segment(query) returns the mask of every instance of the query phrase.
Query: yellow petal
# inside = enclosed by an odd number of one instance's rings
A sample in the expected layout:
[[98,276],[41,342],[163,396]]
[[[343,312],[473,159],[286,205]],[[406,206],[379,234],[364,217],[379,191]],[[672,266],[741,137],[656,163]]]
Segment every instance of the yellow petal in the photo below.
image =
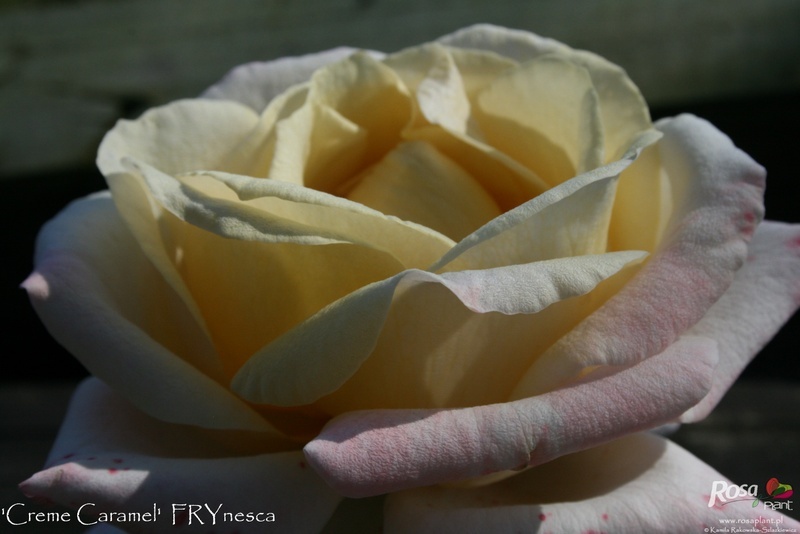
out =
[[448,50],[437,43],[413,48],[391,57],[383,61],[401,76],[407,88],[415,94],[417,104],[422,115],[429,124],[438,124],[455,132],[466,133],[470,114],[470,104],[465,89],[461,74]]
[[569,58],[587,69],[598,96],[603,127],[606,161],[611,161],[622,156],[638,133],[653,127],[647,105],[641,93],[622,68],[591,52],[570,50]]
[[312,102],[307,102],[304,106],[285,119],[278,122],[275,128],[274,154],[269,169],[268,178],[304,185],[318,190],[330,192],[335,190],[362,166],[368,147],[368,132],[342,116],[331,108]]
[[[537,288],[526,288],[539,297],[547,294],[551,282],[558,290],[542,310],[532,314],[476,313],[466,308],[463,302],[444,285],[425,283],[398,290],[373,352],[356,373],[341,388],[314,404],[333,415],[359,409],[384,408],[420,408],[474,406],[506,401],[518,378],[544,350],[604,302],[638,270],[642,253],[627,253],[623,255],[606,255],[554,260],[553,273],[559,273]],[[566,287],[584,277],[591,264],[597,270],[576,293]],[[540,284],[541,280],[533,277],[527,281],[528,286]],[[503,276],[501,267],[488,276]]]
[[362,163],[364,168],[376,162],[395,145],[399,142],[401,132],[411,119],[412,113],[411,98],[399,77],[388,67],[365,52],[358,52],[346,60],[332,64],[319,70],[313,75],[310,86],[309,101],[334,110],[346,120],[356,125],[367,132],[366,149]]
[[479,94],[477,116],[480,127],[489,143],[497,147],[531,169],[553,186],[576,175],[597,167],[603,163],[604,142],[597,95],[588,72],[583,68],[557,55],[543,57],[523,64],[497,79]]
[[611,250],[627,250],[632,249],[654,251],[661,241],[673,211],[672,202],[672,185],[662,166],[659,145],[654,145],[644,150],[640,158],[621,174],[617,190],[609,233],[609,246]]
[[[176,200],[181,192],[186,196],[193,195],[209,207],[218,205],[218,211],[206,211],[202,223],[196,214],[194,222],[206,229],[233,238],[269,242],[284,242],[312,244],[351,243],[385,252],[392,256],[406,268],[427,268],[455,244],[451,239],[424,226],[390,217],[361,204],[300,186],[273,180],[260,180],[242,176],[211,172],[178,177],[179,182],[185,186],[182,190],[174,183],[163,184],[156,176],[150,189],[178,214],[186,213],[186,206]],[[217,223],[223,214],[241,219],[241,224],[217,228]],[[255,233],[246,231],[247,226],[258,228]],[[182,201],[188,205],[189,199]]]
[[376,165],[367,171],[359,183],[349,194],[348,198],[390,215],[415,222],[437,231],[455,240],[459,240],[501,213],[496,204],[474,179],[455,163],[442,155],[429,144],[422,142],[407,142],[400,145]]
[[99,149],[97,163],[104,175],[124,171],[121,162],[126,157],[134,157],[167,173],[178,173],[199,170],[220,170],[245,174],[249,171],[246,159],[230,158],[231,153],[248,136],[259,120],[259,115],[251,109],[237,102],[195,99],[178,101],[148,111],[135,121],[121,120],[104,138]]
[[510,210],[549,189],[548,185],[533,172],[512,159],[507,154],[472,137],[451,132],[437,125],[430,125],[409,130],[404,133],[404,138],[408,140],[424,141],[432,145],[442,154],[454,161],[479,182],[482,187],[493,199],[502,211]]
[[[519,365],[537,356],[529,352],[528,328],[514,328],[517,319],[498,319],[497,311],[504,317],[543,313],[562,302],[591,293],[607,279],[637,263],[646,254],[641,252],[621,252],[609,254],[532,263],[486,270],[438,274],[417,270],[408,270],[360,289],[333,303],[259,351],[237,373],[231,386],[239,395],[253,402],[284,406],[300,406],[317,401],[316,407],[334,411],[364,407],[364,400],[397,400],[395,387],[377,381],[378,397],[366,397],[364,391],[372,391],[371,380],[361,381],[351,389],[347,385],[353,376],[369,366],[376,356],[377,345],[384,342],[400,359],[389,358],[386,368],[398,371],[392,380],[408,372],[411,382],[428,377],[419,367],[441,348],[448,362],[454,362],[463,347],[465,355],[482,348],[491,335],[474,339],[464,324],[476,316],[498,321],[496,335],[504,337],[497,346],[522,348],[514,354],[503,355]],[[429,396],[428,386],[417,388],[413,390]],[[387,315],[398,320],[394,326],[386,325]],[[567,313],[568,319],[582,317],[581,313]],[[482,352],[481,363],[493,362]],[[413,393],[402,395],[404,404]],[[330,402],[319,399],[330,394]],[[504,378],[510,380],[517,374],[511,373]],[[349,394],[341,396],[344,387]],[[557,330],[548,325],[548,332]]]
[[569,180],[491,221],[453,247],[432,269],[446,271],[486,268],[564,257],[603,253],[608,249],[608,231],[614,203],[616,183],[621,172],[630,166],[644,148],[661,138],[658,132],[644,132],[630,148],[622,159]]
[[[142,164],[137,170],[142,174],[116,175],[109,180],[117,195],[126,193],[123,216],[130,220],[157,266],[181,291],[208,329],[227,375],[231,377],[254,352],[326,305],[367,284],[391,276],[403,268],[396,259],[382,250],[327,235],[317,229],[261,211],[257,207],[208,194],[227,190],[209,186],[209,177],[181,182]],[[138,198],[138,203],[130,202],[129,198]],[[328,246],[308,246],[323,243]]]

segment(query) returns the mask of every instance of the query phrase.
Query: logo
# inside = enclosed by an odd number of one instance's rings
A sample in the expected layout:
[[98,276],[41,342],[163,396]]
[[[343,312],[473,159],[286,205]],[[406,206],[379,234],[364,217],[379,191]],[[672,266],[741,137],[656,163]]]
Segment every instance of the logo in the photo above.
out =
[[767,493],[774,499],[781,500],[785,500],[792,496],[793,492],[792,486],[787,484],[783,484],[778,481],[778,479],[773,477],[767,482],[766,487]]
[[760,502],[765,509],[782,510],[792,510],[792,501],[788,500],[793,494],[792,486],[781,482],[775,477],[768,480],[765,486],[766,492],[761,492],[756,484],[746,484],[736,485],[723,481],[713,481],[708,503],[709,508],[720,508],[733,502],[752,500],[752,507],[756,508]]

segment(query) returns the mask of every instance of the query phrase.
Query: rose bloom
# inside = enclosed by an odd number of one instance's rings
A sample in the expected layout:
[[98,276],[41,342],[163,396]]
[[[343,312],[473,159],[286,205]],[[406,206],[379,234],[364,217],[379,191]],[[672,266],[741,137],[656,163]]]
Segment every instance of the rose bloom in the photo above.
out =
[[[644,99],[622,69],[597,56],[532,34],[481,25],[390,55],[345,49],[240,66],[197,99],[181,100],[118,123],[102,141],[97,161],[110,189],[72,203],[41,231],[33,274],[23,283],[48,330],[94,374],[77,391],[46,468],[21,484],[26,495],[76,508],[91,501],[94,511],[148,512],[156,502],[163,514],[154,522],[121,522],[129,531],[174,531],[172,523],[219,532],[358,530],[358,520],[389,532],[698,532],[728,517],[751,520],[782,517],[751,502],[708,505],[713,482],[726,478],[650,429],[669,423],[697,421],[707,415],[750,359],[793,313],[800,300],[800,228],[762,221],[765,171],[709,123],[690,115],[652,123]],[[192,504],[206,504],[220,515],[187,512]],[[250,523],[223,512],[263,513]]]

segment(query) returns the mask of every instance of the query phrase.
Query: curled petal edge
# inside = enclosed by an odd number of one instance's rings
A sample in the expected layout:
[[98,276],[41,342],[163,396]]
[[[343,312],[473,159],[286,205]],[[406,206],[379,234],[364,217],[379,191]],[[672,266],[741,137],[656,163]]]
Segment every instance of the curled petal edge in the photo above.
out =
[[709,390],[718,356],[716,343],[706,338],[688,337],[680,339],[661,354],[595,379],[591,374],[576,384],[538,396],[502,404],[450,410],[376,410],[347,413],[332,420],[315,439],[306,445],[304,451],[310,463],[335,490],[349,497],[363,497],[445,482],[461,481],[503,471],[539,465],[566,454],[590,448],[634,432],[649,429],[673,420],[704,397]]

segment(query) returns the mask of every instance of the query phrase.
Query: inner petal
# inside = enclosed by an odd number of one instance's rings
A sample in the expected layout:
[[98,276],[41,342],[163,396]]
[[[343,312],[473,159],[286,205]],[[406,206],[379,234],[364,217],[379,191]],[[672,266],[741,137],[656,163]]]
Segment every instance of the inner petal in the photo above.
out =
[[498,78],[478,95],[476,115],[480,127],[488,142],[512,156],[554,186],[578,174],[600,166],[603,162],[604,143],[598,98],[589,74],[584,68],[557,56],[546,56],[521,65]]
[[288,243],[261,243],[228,239],[185,223],[167,211],[162,220],[163,231],[169,233],[167,241],[177,250],[176,267],[202,313],[220,357],[227,376],[233,376],[247,359],[260,348],[328,304],[365,285],[395,274],[400,266],[390,256],[369,248],[347,244],[333,244],[322,246],[311,246]]
[[387,214],[418,223],[437,231],[457,241],[501,214],[501,210],[487,192],[463,169],[425,142],[409,142],[401,144],[378,163],[366,171],[358,184],[346,197]]
[[[408,124],[412,116],[412,100],[400,78],[388,67],[365,52],[358,52],[346,60],[334,63],[316,72],[311,80],[308,101],[333,110],[344,119],[366,133],[365,148],[361,159],[362,169],[378,161],[394,146],[399,142],[402,129]],[[315,184],[306,182],[308,186],[317,188]]]

